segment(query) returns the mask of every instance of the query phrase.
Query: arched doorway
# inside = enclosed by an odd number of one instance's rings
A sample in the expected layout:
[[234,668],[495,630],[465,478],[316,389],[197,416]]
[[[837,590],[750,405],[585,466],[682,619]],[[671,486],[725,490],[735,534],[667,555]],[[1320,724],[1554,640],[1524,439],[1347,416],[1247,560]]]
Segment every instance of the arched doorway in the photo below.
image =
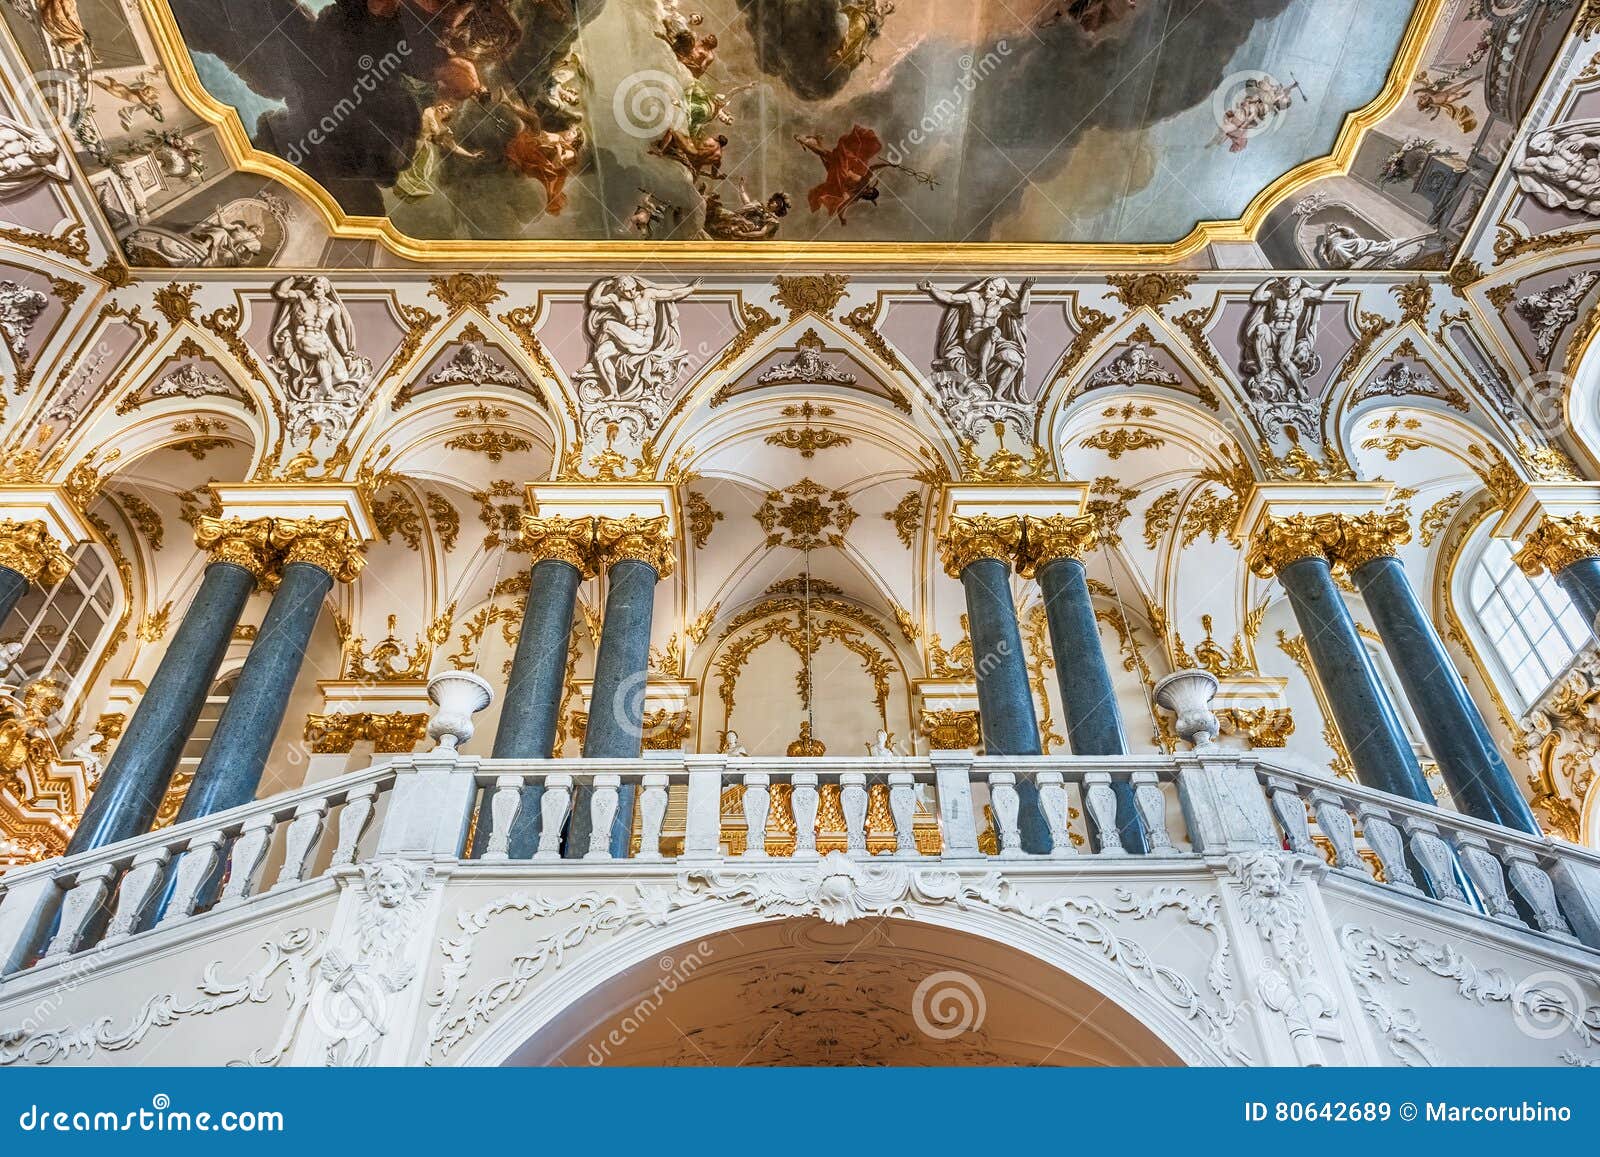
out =
[[787,1065],[1176,1065],[1183,1061],[1141,1021],[1088,984],[1021,950],[988,938],[920,922],[887,918],[835,925],[811,918],[767,922],[710,935],[630,967],[571,1003],[507,1057],[510,1065],[782,1066]]

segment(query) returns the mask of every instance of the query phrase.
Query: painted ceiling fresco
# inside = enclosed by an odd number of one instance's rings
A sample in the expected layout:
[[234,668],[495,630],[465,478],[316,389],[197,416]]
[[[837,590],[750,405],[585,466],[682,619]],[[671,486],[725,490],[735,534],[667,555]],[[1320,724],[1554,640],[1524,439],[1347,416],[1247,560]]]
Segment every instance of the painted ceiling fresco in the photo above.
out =
[[349,215],[387,216],[414,238],[484,238],[967,241],[1175,241],[1202,219],[1236,217],[1254,195],[1296,164],[1328,152],[1346,115],[1381,92],[1414,7],[1398,0],[1023,0],[395,0],[169,0],[201,80],[211,95],[238,108],[255,147],[289,160],[325,187]]

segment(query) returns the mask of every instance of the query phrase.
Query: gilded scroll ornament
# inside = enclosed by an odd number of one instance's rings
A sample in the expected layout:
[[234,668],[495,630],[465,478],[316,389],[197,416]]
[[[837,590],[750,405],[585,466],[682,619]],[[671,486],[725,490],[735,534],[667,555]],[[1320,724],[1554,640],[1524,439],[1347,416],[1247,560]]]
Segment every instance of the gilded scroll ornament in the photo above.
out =
[[1015,559],[1022,541],[1022,520],[1016,516],[997,517],[981,515],[951,517],[949,528],[939,539],[941,561],[950,577],[959,578],[967,566],[982,559],[997,559],[1010,566]]
[[1338,546],[1341,536],[1340,519],[1334,514],[1295,514],[1280,518],[1273,518],[1257,533],[1246,560],[1252,572],[1263,578],[1271,578],[1285,567],[1304,558],[1313,557],[1330,558],[1330,552]]
[[1340,540],[1331,552],[1332,560],[1352,573],[1378,557],[1393,557],[1401,546],[1411,541],[1412,533],[1409,523],[1409,513],[1403,506],[1387,510],[1340,516]]
[[0,565],[20,574],[31,583],[52,586],[61,581],[71,570],[71,561],[52,537],[42,520],[17,521],[10,519],[0,519]]
[[330,519],[304,518],[300,519],[274,519],[270,536],[271,545],[283,553],[283,564],[306,563],[324,571],[337,581],[352,582],[365,566],[366,558],[359,542],[353,537],[348,519]]
[[1600,517],[1575,514],[1564,517],[1547,516],[1514,556],[1514,560],[1529,577],[1535,577],[1547,570],[1555,575],[1580,560],[1600,558]]

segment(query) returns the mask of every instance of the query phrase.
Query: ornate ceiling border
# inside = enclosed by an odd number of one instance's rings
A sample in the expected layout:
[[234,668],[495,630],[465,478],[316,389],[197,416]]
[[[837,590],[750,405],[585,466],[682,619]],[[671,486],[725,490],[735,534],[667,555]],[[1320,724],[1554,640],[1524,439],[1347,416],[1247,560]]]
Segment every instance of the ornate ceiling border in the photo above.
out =
[[1185,238],[1169,243],[1041,243],[759,242],[517,241],[421,240],[402,232],[386,217],[347,214],[325,187],[276,155],[254,148],[235,109],[218,101],[202,86],[167,0],[140,0],[139,4],[175,94],[213,128],[232,168],[277,180],[315,206],[335,237],[375,240],[397,256],[414,261],[467,261],[501,264],[535,260],[553,265],[670,262],[736,268],[791,266],[798,262],[821,266],[870,266],[878,268],[948,268],[952,263],[1023,268],[1175,264],[1195,256],[1213,243],[1249,243],[1270,212],[1312,182],[1349,173],[1366,132],[1400,107],[1437,24],[1450,0],[1419,0],[1383,88],[1366,106],[1347,115],[1330,154],[1301,163],[1260,190],[1237,219],[1199,221]]

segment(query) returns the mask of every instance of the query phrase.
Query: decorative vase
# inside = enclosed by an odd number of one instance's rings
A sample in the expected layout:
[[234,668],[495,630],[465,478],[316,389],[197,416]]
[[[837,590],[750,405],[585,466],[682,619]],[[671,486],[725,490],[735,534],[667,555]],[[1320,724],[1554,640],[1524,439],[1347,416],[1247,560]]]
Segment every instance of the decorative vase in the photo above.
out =
[[1215,675],[1205,669],[1191,668],[1175,672],[1158,681],[1154,688],[1154,696],[1158,705],[1176,714],[1175,731],[1195,748],[1209,747],[1219,731],[1221,724],[1209,706],[1219,687],[1219,681]]
[[428,697],[438,707],[428,725],[428,735],[436,740],[439,749],[454,750],[471,738],[475,730],[472,717],[490,704],[494,691],[486,680],[472,672],[451,670],[432,676],[427,685]]

